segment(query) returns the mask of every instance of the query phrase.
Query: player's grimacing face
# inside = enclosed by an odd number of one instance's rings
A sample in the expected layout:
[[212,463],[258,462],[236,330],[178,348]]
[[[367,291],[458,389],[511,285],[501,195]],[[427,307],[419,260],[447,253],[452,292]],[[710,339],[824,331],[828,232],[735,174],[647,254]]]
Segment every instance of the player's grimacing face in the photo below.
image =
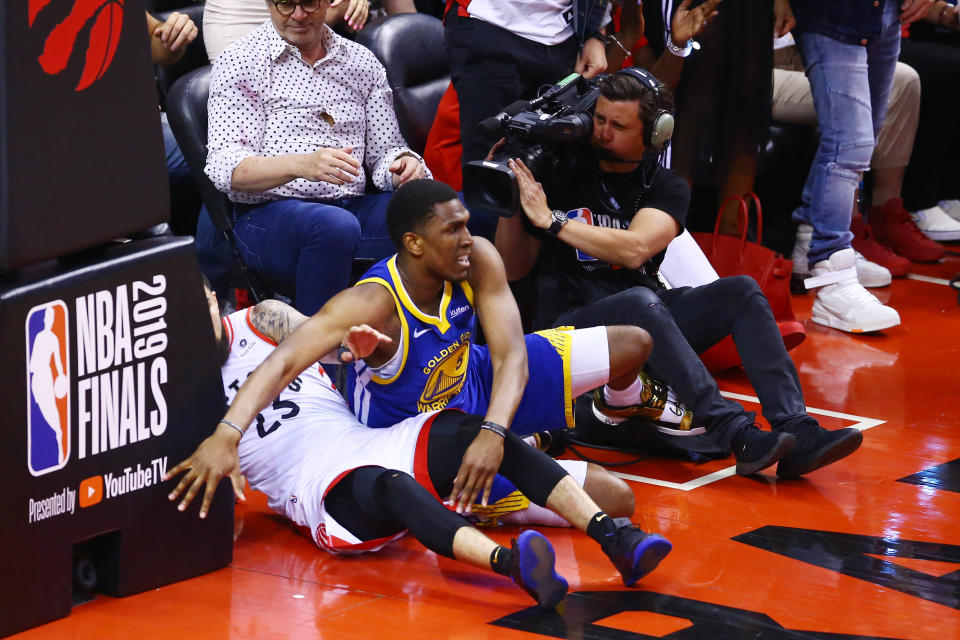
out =
[[458,198],[434,205],[434,215],[430,216],[425,224],[421,234],[424,240],[424,256],[432,267],[448,281],[461,281],[467,278],[470,265],[470,250],[474,241],[467,227],[470,215]]

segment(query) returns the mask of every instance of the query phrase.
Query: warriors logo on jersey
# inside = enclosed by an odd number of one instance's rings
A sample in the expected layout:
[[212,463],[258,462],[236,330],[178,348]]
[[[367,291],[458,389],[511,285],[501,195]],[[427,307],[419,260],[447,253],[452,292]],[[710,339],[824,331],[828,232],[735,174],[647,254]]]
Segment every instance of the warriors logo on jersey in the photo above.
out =
[[[443,409],[447,404],[450,398],[460,392],[463,386],[469,362],[469,331],[465,338],[453,343],[450,347],[442,350],[440,354],[440,359],[431,359],[423,371],[430,372],[419,400],[418,407],[420,412]],[[435,367],[428,366],[435,361]]]

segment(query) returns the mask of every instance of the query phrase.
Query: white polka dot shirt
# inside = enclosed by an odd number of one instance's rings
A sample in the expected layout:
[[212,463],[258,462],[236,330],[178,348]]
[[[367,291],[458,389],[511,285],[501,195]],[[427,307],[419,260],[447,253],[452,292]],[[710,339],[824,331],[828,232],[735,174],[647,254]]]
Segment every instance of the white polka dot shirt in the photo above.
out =
[[281,38],[269,20],[227,48],[214,63],[208,102],[208,153],[205,171],[215,186],[237,203],[256,203],[285,198],[329,200],[364,195],[365,175],[341,186],[299,178],[264,192],[243,192],[232,190],[232,174],[237,165],[247,157],[310,153],[323,148],[353,148],[352,154],[366,165],[375,185],[384,191],[393,189],[389,165],[402,154],[415,155],[432,178],[421,157],[410,150],[400,133],[384,68],[369,49],[340,37],[325,25],[323,39],[326,55],[311,66],[302,57],[298,49]]

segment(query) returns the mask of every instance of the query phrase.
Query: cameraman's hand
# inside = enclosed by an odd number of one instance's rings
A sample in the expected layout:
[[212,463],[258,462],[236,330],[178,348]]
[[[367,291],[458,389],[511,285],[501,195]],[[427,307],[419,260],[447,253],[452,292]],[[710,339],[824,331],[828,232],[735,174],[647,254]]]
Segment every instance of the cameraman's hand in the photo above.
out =
[[547,229],[552,225],[552,211],[548,206],[546,197],[541,184],[536,181],[532,173],[520,159],[510,159],[508,165],[515,175],[518,183],[521,206],[531,223],[538,228]]

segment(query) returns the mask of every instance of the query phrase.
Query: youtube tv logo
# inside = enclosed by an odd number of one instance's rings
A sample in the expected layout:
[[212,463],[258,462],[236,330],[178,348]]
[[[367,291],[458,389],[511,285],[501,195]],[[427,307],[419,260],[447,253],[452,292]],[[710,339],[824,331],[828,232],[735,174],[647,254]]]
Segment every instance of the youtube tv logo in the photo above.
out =
[[84,479],[80,484],[78,491],[78,501],[81,508],[92,506],[100,502],[103,498],[103,491],[104,485],[102,476],[98,475]]

